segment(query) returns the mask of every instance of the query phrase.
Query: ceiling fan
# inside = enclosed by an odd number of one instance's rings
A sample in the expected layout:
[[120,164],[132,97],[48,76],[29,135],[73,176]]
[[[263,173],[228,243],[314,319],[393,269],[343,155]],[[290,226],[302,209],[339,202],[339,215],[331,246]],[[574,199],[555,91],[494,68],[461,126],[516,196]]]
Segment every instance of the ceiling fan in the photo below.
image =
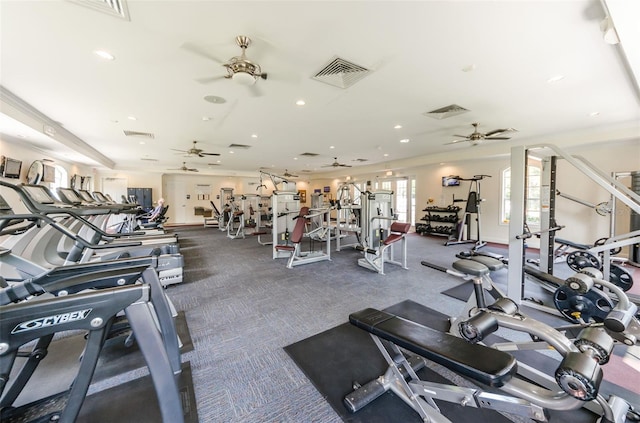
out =
[[195,156],[199,157],[212,156],[220,156],[220,154],[218,153],[208,153],[203,151],[203,150],[196,147],[197,141],[193,141],[193,147],[187,150],[183,150],[173,149],[170,150],[177,151],[182,153],[186,153],[187,156]]
[[242,50],[241,55],[232,57],[225,63],[203,51],[199,48],[189,43],[183,45],[184,48],[194,53],[219,63],[227,69],[227,75],[198,79],[200,83],[209,83],[221,79],[231,79],[238,84],[248,86],[253,86],[258,79],[267,80],[267,73],[263,73],[260,65],[249,60],[246,55],[246,50],[252,43],[251,39],[246,36],[240,35],[235,38],[236,43]]
[[473,146],[477,145],[481,143],[485,140],[507,140],[511,138],[499,135],[509,132],[517,132],[517,129],[511,128],[496,129],[486,133],[482,133],[478,131],[478,127],[479,123],[475,122],[472,124],[474,128],[474,132],[469,135],[453,135],[462,138],[445,144],[445,145],[454,144],[464,141],[469,141]]
[[287,169],[285,169],[285,172],[283,174],[284,177],[289,178],[287,177],[291,177],[295,178],[299,176],[294,174],[289,173]]
[[352,167],[351,165],[340,163],[338,162],[337,157],[334,157],[334,161],[332,164],[321,166],[324,167]]
[[182,167],[178,168],[166,169],[169,170],[179,170],[187,172],[199,172],[199,170],[195,168],[189,168],[186,166],[186,162],[183,162],[183,163]]

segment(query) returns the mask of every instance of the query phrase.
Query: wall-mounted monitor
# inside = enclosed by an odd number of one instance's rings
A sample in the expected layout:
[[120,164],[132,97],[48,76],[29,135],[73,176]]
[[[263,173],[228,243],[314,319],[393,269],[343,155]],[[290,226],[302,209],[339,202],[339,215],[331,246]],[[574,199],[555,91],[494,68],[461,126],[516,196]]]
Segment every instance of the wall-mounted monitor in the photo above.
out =
[[7,178],[14,178],[16,179],[20,177],[21,168],[22,164],[22,161],[3,156],[2,155],[0,163],[0,176]]
[[443,176],[442,179],[442,185],[443,187],[454,186],[458,186],[460,185],[460,181],[458,177],[450,175],[451,176]]
[[40,181],[47,183],[51,182],[55,182],[55,168],[56,167],[45,164],[43,166],[43,173],[42,180]]

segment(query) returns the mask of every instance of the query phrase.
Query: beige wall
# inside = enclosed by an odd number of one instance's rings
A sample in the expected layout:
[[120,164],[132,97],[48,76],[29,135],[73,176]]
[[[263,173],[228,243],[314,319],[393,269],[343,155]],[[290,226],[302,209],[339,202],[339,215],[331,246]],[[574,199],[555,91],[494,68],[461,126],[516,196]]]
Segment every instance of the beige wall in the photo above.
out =
[[[510,166],[509,156],[493,157],[479,157],[472,160],[450,161],[443,163],[430,163],[428,156],[423,165],[415,165],[416,158],[410,159],[411,167],[402,168],[402,162],[395,163],[393,175],[416,179],[416,221],[420,221],[430,197],[436,205],[451,205],[452,197],[466,199],[470,182],[463,182],[460,187],[441,187],[441,176],[456,175],[466,178],[479,174],[492,175],[481,182],[482,212],[481,216],[483,237],[486,241],[506,243],[509,237],[508,226],[500,221],[501,172]],[[258,175],[254,178],[210,176],[190,173],[154,174],[132,172],[96,171],[89,167],[55,160],[57,164],[64,166],[71,176],[75,173],[94,176],[94,189],[100,190],[103,178],[112,177],[126,178],[129,187],[152,187],[154,203],[162,196],[170,206],[169,215],[171,223],[202,223],[202,217],[194,215],[194,206],[210,207],[209,201],[214,201],[220,206],[219,194],[222,187],[233,188],[236,195],[261,193],[267,195],[275,188],[267,176],[261,181],[268,187],[260,191],[256,190],[260,182]],[[581,243],[591,243],[597,239],[609,235],[609,218],[601,216],[591,209],[563,198],[557,198],[556,217],[558,224],[566,226],[557,236]],[[567,153],[583,156],[604,173],[640,170],[640,139],[632,141],[567,148]],[[557,186],[558,190],[594,204],[609,200],[609,194],[565,161],[559,159],[557,175]],[[345,177],[313,178],[306,176],[296,180],[295,189],[289,185],[288,189],[307,190],[307,206],[314,190],[329,186],[335,198],[338,186],[345,181]],[[0,153],[23,161],[23,179],[32,160],[49,158],[41,152],[0,140]],[[385,178],[383,170],[365,172],[367,168],[349,168],[351,181],[381,180]],[[630,210],[620,203],[616,215],[616,233],[623,233],[629,230]],[[210,200],[199,200],[197,194],[208,185]],[[622,182],[628,183],[629,178],[622,178]]]

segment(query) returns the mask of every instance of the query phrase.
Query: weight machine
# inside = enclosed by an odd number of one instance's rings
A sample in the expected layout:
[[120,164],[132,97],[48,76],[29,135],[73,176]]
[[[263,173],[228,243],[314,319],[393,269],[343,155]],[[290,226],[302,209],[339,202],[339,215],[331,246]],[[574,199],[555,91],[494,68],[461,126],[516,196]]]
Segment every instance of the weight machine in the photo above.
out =
[[228,202],[233,199],[234,195],[233,194],[234,188],[221,188],[219,200],[220,200],[220,209],[222,212],[220,215],[218,222],[218,227],[220,231],[226,231],[228,222],[231,217],[228,210]]
[[[224,211],[227,215],[227,221],[226,225],[227,237],[231,239],[245,239],[245,214],[243,208],[236,203],[236,197],[230,197],[227,202],[226,207]],[[241,197],[242,204],[244,204],[244,197]]]
[[[464,178],[456,177],[455,179],[462,181],[470,181],[469,191],[467,197],[465,210],[461,220],[457,226],[457,239],[446,241],[445,246],[460,244],[475,243],[473,250],[477,250],[486,245],[481,236],[481,213],[480,206],[482,201],[480,189],[480,181],[491,176],[482,174],[480,175],[475,175],[471,178]],[[472,215],[475,215],[477,239],[471,239],[472,219]],[[454,199],[454,203],[465,200],[460,200]]]
[[300,206],[300,197],[297,192],[285,191],[281,191],[275,190],[271,197],[272,223],[272,243],[273,247],[272,251],[273,259],[282,258],[288,258],[291,254],[285,250],[278,250],[277,245],[288,245],[290,236],[295,224],[295,217],[299,214]]
[[[274,246],[275,250],[281,253],[289,253],[289,259],[287,263],[287,268],[326,260],[330,260],[330,245],[331,241],[329,224],[331,208],[313,209],[305,206],[301,208],[296,217],[294,217],[295,225],[286,244],[281,244]],[[302,242],[304,238],[309,239],[312,246],[314,242],[318,242],[325,243],[325,249],[302,251]]]
[[[610,194],[614,198],[628,206],[634,212],[640,214],[640,195],[629,189],[616,178],[607,175],[583,157],[570,155],[555,145],[543,144],[528,147],[524,146],[514,146],[511,150],[511,204],[509,230],[509,260],[507,296],[518,304],[523,301],[525,256],[524,251],[524,240],[532,235],[540,235],[540,260],[539,267],[543,272],[552,275],[556,229],[560,228],[555,221],[556,161],[558,157],[562,158]],[[532,149],[545,149],[553,153],[542,160],[543,167],[541,193],[541,220],[540,231],[532,232],[526,230],[525,220],[526,188],[526,169],[527,157]],[[592,249],[603,254],[602,267],[603,279],[609,281],[611,274],[609,265],[611,250],[640,242],[640,231],[636,231],[607,239],[604,244]],[[536,308],[536,304],[528,301],[527,305]]]
[[[356,184],[352,183],[346,183],[339,186],[337,192],[337,199],[335,203],[336,209],[336,251],[340,251],[344,247],[354,247],[360,244],[361,228],[360,224],[361,220],[361,204],[362,192]],[[358,241],[352,244],[342,245],[341,239],[349,235],[355,235]]]
[[[384,274],[384,264],[388,263],[398,265],[407,270],[407,256],[406,235],[411,224],[396,222],[398,216],[393,213],[393,191],[387,190],[367,191],[361,193],[360,236],[360,245],[354,247],[365,255],[357,261],[359,266],[375,271],[380,274]],[[396,261],[394,255],[394,245],[397,241],[402,243],[402,261]]]

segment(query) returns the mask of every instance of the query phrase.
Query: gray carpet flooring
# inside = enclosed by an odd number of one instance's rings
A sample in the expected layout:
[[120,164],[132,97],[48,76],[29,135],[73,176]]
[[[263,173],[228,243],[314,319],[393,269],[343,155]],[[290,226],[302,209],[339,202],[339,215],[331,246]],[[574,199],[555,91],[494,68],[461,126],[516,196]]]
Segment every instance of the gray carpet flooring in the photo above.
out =
[[425,259],[446,267],[454,260],[457,252],[467,249],[469,245],[443,246],[444,239],[410,234],[409,239],[408,271],[393,265],[385,266],[386,275],[380,275],[356,265],[362,254],[354,250],[332,251],[332,260],[286,269],[286,259],[272,260],[271,246],[261,246],[254,237],[232,240],[216,228],[183,227],[174,229],[180,238],[181,250],[185,259],[185,279],[182,284],[170,287],[167,292],[177,308],[185,313],[195,350],[183,354],[183,360],[191,363],[200,422],[340,422],[341,420],[282,348],[286,346],[346,322],[350,313],[368,307],[383,309],[409,298],[442,313],[453,315],[462,311],[464,303],[446,296],[440,293],[464,282],[457,278],[420,265],[420,261]]
[[409,271],[393,265],[386,266],[386,275],[380,275],[356,265],[361,253],[350,249],[332,253],[332,260],[286,269],[286,259],[272,259],[271,246],[260,246],[254,237],[231,240],[215,228],[179,228],[180,243],[185,259],[185,283],[169,288],[168,293],[178,309],[185,311],[195,349],[183,357],[191,362],[199,416],[202,422],[338,422],[342,421],[284,351],[283,347],[346,322],[350,313],[366,307],[385,308],[408,298],[447,314],[463,308],[462,302],[444,296],[439,293],[463,281],[420,265],[420,261],[427,257],[445,264],[465,246],[443,247],[443,239],[411,235],[409,241]]

